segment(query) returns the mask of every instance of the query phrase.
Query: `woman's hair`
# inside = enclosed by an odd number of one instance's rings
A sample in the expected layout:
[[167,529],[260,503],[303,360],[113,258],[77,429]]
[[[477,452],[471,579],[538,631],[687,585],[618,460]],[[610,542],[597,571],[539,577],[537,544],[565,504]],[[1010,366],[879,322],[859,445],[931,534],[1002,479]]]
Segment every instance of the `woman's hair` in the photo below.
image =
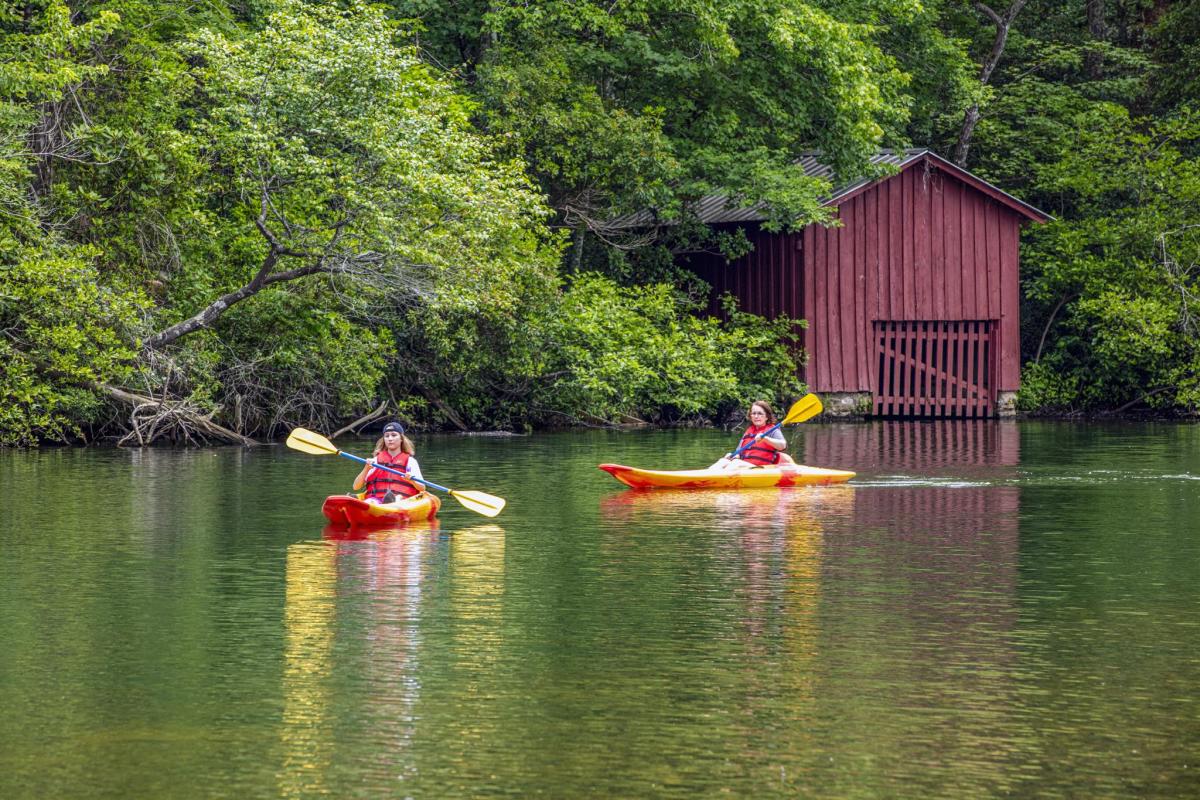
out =
[[774,413],[769,403],[764,400],[755,400],[750,407],[750,411],[757,407],[764,411],[766,415],[766,420],[764,424],[771,425],[775,424],[777,421]]
[[[406,434],[401,434],[401,451],[410,455],[415,455],[415,446],[412,441],[408,438]],[[386,449],[384,437],[380,437],[375,446],[374,453],[377,454]]]

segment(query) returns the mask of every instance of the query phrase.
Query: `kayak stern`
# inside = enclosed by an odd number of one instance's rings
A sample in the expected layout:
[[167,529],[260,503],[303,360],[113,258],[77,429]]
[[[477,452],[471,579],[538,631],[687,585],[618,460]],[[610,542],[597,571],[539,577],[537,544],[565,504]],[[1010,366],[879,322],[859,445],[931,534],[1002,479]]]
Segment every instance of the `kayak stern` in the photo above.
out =
[[389,504],[376,504],[345,495],[327,496],[322,506],[322,513],[334,526],[354,528],[385,527],[432,519],[441,507],[440,499],[426,491],[414,496],[401,499]]

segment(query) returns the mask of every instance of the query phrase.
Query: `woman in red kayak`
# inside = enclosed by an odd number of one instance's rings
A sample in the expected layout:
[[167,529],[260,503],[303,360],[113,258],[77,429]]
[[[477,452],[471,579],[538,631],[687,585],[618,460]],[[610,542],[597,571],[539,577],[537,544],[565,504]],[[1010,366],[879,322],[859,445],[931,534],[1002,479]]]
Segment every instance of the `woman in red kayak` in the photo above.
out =
[[747,447],[733,458],[725,456],[712,465],[711,469],[735,469],[753,466],[772,465],[783,463],[792,463],[792,459],[782,452],[787,446],[787,442],[780,428],[776,428],[777,421],[770,404],[763,400],[752,402],[748,414],[750,424],[744,433],[735,452],[743,447]]
[[424,478],[415,457],[415,448],[411,440],[405,435],[403,425],[393,421],[384,425],[382,438],[377,442],[373,458],[363,468],[354,481],[353,486],[356,491],[366,490],[365,502],[388,504],[400,498],[413,496],[423,491],[419,484],[406,480],[393,472],[376,468],[376,465],[386,466],[412,476],[417,479]]

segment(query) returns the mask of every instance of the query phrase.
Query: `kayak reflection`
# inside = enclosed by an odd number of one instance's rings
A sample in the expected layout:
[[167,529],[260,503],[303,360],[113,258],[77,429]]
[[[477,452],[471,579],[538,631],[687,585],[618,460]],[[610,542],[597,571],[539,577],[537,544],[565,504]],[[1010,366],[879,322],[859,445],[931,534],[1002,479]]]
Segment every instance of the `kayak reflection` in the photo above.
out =
[[288,548],[284,617],[285,635],[280,762],[276,772],[279,797],[328,795],[338,760],[346,755],[338,749],[338,715],[347,713],[378,738],[390,741],[397,753],[410,747],[415,732],[411,724],[421,693],[421,683],[407,678],[418,673],[426,649],[422,624],[436,572],[444,561],[446,540],[435,519],[394,529],[362,530],[329,525],[323,531],[323,541],[295,543]]
[[786,526],[805,517],[815,520],[828,515],[844,517],[853,515],[855,490],[851,484],[820,488],[713,490],[700,491],[680,490],[641,490],[625,491],[603,498],[600,502],[602,514],[608,520],[632,521],[667,517],[700,525],[712,524],[727,529]]

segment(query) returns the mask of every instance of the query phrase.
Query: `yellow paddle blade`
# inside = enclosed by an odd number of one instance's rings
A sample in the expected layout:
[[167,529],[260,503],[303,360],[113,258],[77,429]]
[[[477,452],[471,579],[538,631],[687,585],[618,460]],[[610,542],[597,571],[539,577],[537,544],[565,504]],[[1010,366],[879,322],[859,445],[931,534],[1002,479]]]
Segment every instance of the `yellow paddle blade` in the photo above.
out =
[[303,428],[295,428],[290,434],[285,444],[290,448],[315,455],[336,454],[340,451],[325,437]]
[[488,517],[495,517],[506,506],[506,500],[483,492],[475,491],[464,491],[450,490],[449,493],[466,508]]
[[821,413],[823,407],[818,397],[813,394],[807,394],[794,403],[783,420],[781,424],[791,424],[807,420]]

